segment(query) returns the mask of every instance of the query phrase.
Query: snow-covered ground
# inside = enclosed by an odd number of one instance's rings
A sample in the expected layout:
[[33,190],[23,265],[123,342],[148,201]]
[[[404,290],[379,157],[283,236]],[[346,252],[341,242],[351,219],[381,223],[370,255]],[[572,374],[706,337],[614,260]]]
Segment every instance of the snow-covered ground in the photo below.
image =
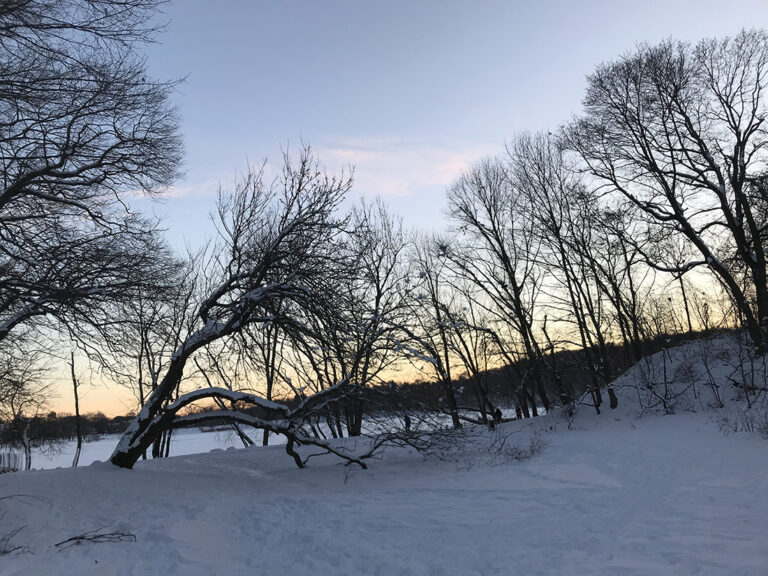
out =
[[[585,407],[571,422],[556,414],[503,425],[488,440],[507,437],[507,446],[528,447],[533,436],[546,445],[541,454],[520,462],[491,451],[460,451],[446,461],[426,458],[406,450],[392,450],[365,470],[343,466],[335,457],[314,457],[307,468],[299,471],[280,446],[231,450],[141,462],[130,472],[99,463],[84,468],[34,471],[0,476],[0,547],[22,549],[0,557],[0,574],[139,574],[474,575],[541,574],[564,575],[767,575],[768,567],[768,442],[755,433],[723,433],[713,412],[700,409],[693,412],[677,398],[681,410],[670,416],[653,409],[638,419],[638,390],[628,384],[638,374],[624,377],[620,408],[597,416]],[[65,540],[97,529],[99,534],[123,533],[122,541],[55,546]],[[8,543],[1,538],[20,528]],[[691,402],[701,402],[703,387]]]

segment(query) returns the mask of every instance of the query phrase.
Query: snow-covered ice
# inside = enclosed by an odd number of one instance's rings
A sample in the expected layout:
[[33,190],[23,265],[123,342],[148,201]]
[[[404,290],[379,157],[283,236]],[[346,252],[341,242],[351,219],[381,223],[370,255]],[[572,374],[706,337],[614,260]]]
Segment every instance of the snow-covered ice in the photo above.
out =
[[[203,432],[195,428],[179,430],[174,432],[170,450],[172,456],[208,452],[213,450],[243,447],[242,443],[233,432],[224,430]],[[96,461],[107,461],[118,443],[120,435],[105,435],[95,440],[83,442],[79,464],[81,466],[86,466]],[[75,444],[73,440],[59,450],[44,452],[37,450],[33,450],[32,465],[33,469],[67,468],[72,465]],[[280,443],[283,438],[271,435],[269,443]],[[255,442],[261,442],[262,434],[259,432],[252,437]]]

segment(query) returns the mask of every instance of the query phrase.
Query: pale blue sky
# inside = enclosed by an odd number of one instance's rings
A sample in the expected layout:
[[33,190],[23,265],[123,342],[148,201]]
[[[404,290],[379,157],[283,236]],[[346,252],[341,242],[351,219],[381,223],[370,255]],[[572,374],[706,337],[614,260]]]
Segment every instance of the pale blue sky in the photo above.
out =
[[150,71],[159,78],[189,76],[174,99],[182,111],[187,173],[164,202],[149,209],[164,217],[172,242],[179,247],[185,238],[195,247],[210,230],[207,215],[212,208],[218,183],[228,186],[247,163],[268,158],[278,165],[281,146],[310,142],[328,168],[356,165],[355,196],[381,194],[408,224],[430,229],[441,227],[444,190],[462,169],[486,154],[501,151],[507,139],[520,130],[553,129],[579,111],[586,77],[600,62],[615,58],[641,42],[656,42],[667,37],[695,41],[703,37],[733,35],[743,27],[768,27],[768,0],[680,0],[629,2],[600,0],[523,2],[509,1],[322,0],[250,1],[175,0],[167,9],[168,30],[148,52]]

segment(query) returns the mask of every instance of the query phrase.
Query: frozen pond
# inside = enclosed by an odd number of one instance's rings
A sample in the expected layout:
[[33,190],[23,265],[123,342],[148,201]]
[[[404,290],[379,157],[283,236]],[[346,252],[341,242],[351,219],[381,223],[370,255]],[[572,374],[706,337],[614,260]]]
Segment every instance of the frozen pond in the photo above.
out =
[[[230,430],[202,431],[198,429],[185,429],[174,432],[171,444],[170,456],[175,456],[209,452],[213,450],[223,450],[231,448],[242,448],[243,444],[237,436]],[[104,435],[95,440],[83,442],[79,463],[79,466],[87,466],[96,461],[107,461],[118,442],[120,435]],[[76,441],[70,441],[60,450],[53,452],[42,452],[38,450],[33,451],[32,464],[32,469],[50,469],[71,467],[76,445]],[[257,445],[261,445],[262,437],[262,431],[249,431],[250,437]],[[269,440],[271,444],[284,444],[284,437],[271,434]]]

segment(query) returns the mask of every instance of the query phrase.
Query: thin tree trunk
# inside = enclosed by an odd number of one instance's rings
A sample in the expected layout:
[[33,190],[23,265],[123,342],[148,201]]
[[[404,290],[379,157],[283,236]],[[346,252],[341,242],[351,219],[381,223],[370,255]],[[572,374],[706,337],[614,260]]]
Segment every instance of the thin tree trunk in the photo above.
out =
[[685,312],[687,321],[689,334],[693,334],[693,330],[689,305],[688,301],[687,292],[684,285],[683,278],[682,274],[678,276],[684,307]]
[[77,467],[81,451],[82,443],[81,421],[79,409],[79,403],[78,384],[75,373],[74,352],[71,352],[71,375],[72,379],[75,405],[75,417],[77,442],[75,454],[73,460],[72,467]]
[[22,435],[22,444],[25,456],[25,470],[30,470],[31,468],[32,455],[31,452],[31,444],[28,433],[29,427],[30,425],[29,420],[25,420]]

